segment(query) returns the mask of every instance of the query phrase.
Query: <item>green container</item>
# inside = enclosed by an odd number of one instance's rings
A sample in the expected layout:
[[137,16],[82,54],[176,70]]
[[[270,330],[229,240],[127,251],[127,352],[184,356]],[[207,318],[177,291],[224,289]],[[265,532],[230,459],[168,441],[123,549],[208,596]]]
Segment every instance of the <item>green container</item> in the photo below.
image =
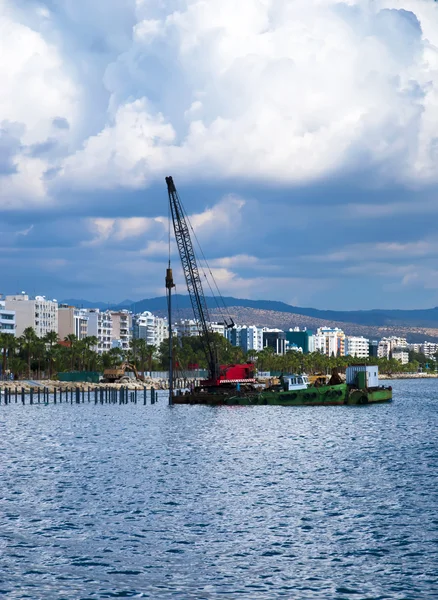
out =
[[65,382],[78,382],[99,383],[100,378],[102,373],[96,372],[79,372],[73,371],[75,372],[66,372],[58,373],[58,380]]
[[357,385],[358,389],[365,390],[367,387],[367,375],[366,371],[359,371],[361,372],[357,372],[356,376],[357,380]]

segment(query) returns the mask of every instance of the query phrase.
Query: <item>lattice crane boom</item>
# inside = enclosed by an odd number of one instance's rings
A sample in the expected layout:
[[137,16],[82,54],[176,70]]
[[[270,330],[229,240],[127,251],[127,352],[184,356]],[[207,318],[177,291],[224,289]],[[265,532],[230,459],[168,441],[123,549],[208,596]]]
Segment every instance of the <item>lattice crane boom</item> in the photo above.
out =
[[169,200],[175,236],[190,299],[195,319],[201,328],[201,340],[208,364],[209,374],[210,380],[215,381],[219,380],[220,370],[218,360],[217,349],[214,342],[213,334],[210,327],[210,318],[195,255],[185,214],[177,191],[173,181],[172,177],[166,177]]

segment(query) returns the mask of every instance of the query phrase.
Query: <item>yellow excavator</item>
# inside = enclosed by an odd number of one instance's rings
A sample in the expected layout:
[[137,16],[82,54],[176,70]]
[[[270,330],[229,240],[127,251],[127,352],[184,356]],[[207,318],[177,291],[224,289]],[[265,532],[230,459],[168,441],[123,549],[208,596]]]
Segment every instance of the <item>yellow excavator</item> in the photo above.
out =
[[104,370],[102,382],[107,383],[127,383],[135,381],[142,381],[144,380],[143,376],[139,375],[135,366],[129,363],[125,362],[117,367],[113,368],[109,368]]

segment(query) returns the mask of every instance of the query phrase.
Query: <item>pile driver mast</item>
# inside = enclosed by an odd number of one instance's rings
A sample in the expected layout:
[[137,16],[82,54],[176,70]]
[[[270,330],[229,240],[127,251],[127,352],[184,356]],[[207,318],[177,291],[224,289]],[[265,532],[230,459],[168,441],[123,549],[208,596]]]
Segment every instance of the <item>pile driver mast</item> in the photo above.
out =
[[215,383],[219,382],[220,376],[220,369],[217,350],[210,324],[209,314],[200,276],[187,222],[181,202],[172,177],[166,177],[169,200],[175,236],[190,299],[195,319],[201,328],[201,339],[208,364],[209,380]]

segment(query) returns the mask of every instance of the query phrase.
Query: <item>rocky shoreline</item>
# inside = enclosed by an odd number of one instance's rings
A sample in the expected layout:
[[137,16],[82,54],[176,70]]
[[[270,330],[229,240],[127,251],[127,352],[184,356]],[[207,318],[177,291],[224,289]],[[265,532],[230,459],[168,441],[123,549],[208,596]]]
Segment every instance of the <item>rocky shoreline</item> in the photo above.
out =
[[[65,391],[73,389],[86,390],[105,389],[109,388],[115,390],[119,390],[122,388],[133,391],[147,389],[164,390],[168,388],[168,382],[161,379],[148,379],[144,381],[134,381],[126,383],[99,383],[77,382],[65,382],[50,380],[40,380],[36,381],[32,380],[16,381],[0,381],[0,390],[9,390],[13,392],[16,390],[21,393],[24,388],[26,394],[32,389],[42,389],[46,388],[50,394],[60,390]],[[181,381],[176,387],[183,387],[184,382]]]
[[432,373],[434,374],[428,373],[395,373],[390,375],[386,374],[379,374],[379,380],[405,379],[425,379],[438,378],[438,374]]

